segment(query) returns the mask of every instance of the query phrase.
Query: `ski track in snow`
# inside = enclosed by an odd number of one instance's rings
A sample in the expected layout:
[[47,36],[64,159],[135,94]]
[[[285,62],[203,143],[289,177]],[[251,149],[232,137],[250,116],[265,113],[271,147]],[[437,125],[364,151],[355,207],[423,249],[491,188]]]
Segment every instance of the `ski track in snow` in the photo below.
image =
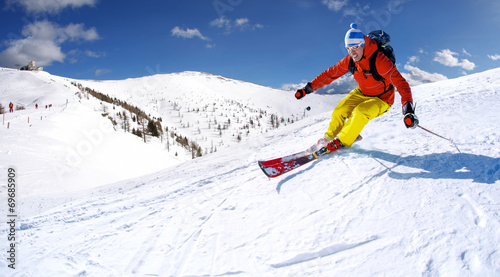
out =
[[[313,162],[275,179],[265,178],[256,161],[297,152],[317,141],[329,122],[330,112],[317,115],[206,156],[142,176],[78,191],[64,192],[52,191],[52,196],[29,197],[30,204],[20,201],[19,206],[30,210],[20,220],[17,231],[19,258],[16,271],[8,268],[6,259],[0,259],[0,275],[5,276],[416,276],[500,276],[500,126],[491,107],[499,100],[500,84],[497,79],[498,70],[413,88],[420,124],[436,132],[453,138],[457,146],[420,130],[406,130],[397,104],[384,116],[376,119],[363,130],[364,140],[347,149]],[[37,210],[37,206],[49,204],[50,208]],[[0,238],[6,238],[6,230],[1,228]],[[6,239],[0,241],[0,249],[5,249]],[[37,176],[37,170],[22,173]],[[17,131],[21,139],[29,134]],[[52,158],[48,155],[42,158],[50,162]],[[2,155],[10,150],[0,148]]]
[[377,238],[374,238],[367,241],[359,243],[351,244],[344,244],[332,245],[325,248],[319,251],[311,253],[303,253],[296,256],[286,261],[270,265],[275,268],[279,268],[293,265],[309,261],[320,258],[326,257],[334,254],[361,246],[370,242]]

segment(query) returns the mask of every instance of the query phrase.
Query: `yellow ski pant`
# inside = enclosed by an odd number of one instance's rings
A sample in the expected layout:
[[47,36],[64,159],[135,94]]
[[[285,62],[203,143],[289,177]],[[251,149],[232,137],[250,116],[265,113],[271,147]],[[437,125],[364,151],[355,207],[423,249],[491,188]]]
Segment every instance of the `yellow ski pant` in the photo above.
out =
[[330,140],[336,137],[340,140],[342,144],[348,147],[351,147],[355,140],[369,121],[382,115],[392,107],[386,102],[377,97],[372,97],[363,95],[359,87],[352,91],[337,105],[332,114],[332,118],[327,131],[324,136]]

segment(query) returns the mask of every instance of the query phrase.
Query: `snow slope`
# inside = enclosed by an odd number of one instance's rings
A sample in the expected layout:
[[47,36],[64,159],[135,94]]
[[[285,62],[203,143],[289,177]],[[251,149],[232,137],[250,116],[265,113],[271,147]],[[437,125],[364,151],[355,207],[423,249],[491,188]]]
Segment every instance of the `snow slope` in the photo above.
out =
[[[121,107],[103,102],[83,93],[73,84],[80,84],[124,101],[139,108],[151,116],[163,118],[162,125],[200,144],[206,152],[211,152],[237,144],[272,130],[269,125],[271,114],[281,118],[292,118],[296,120],[328,110],[334,100],[325,96],[315,95],[307,105],[312,106],[312,111],[305,111],[305,104],[286,97],[292,93],[204,73],[192,72],[158,75],[118,81],[96,81],[74,80],[52,75],[46,72],[21,72],[16,70],[0,68],[0,103],[7,109],[9,102],[26,109],[2,115],[0,163],[3,167],[14,166],[22,173],[21,177],[24,184],[18,196],[30,203],[29,199],[37,198],[37,202],[24,211],[24,215],[32,215],[64,202],[68,198],[60,197],[60,193],[72,193],[140,176],[191,160],[193,154],[174,142],[167,132],[162,138],[149,138],[146,145],[141,138],[124,131],[121,125],[122,120],[116,114],[126,112]],[[109,117],[119,123],[113,127]],[[243,129],[253,119],[253,126]],[[129,118],[130,125],[137,128]],[[219,124],[225,127],[218,130]],[[237,140],[239,134],[242,140]]]
[[[302,150],[317,140],[329,123],[330,111],[309,117],[296,123],[264,134],[209,155],[144,176],[73,193],[53,192],[53,196],[72,200],[35,215],[22,217],[16,233],[18,257],[15,271],[7,267],[7,259],[0,259],[0,275],[15,276],[417,276],[500,276],[500,122],[495,120],[500,91],[499,68],[482,73],[413,88],[421,125],[452,139],[454,144],[418,129],[406,130],[398,104],[385,115],[372,121],[361,133],[365,138],[350,149],[328,156],[276,179],[268,180],[257,166],[257,160],[276,157]],[[6,249],[6,229],[0,230],[1,248]],[[33,197],[30,204],[20,201],[19,210],[36,204],[37,198]],[[315,99],[308,96],[301,101],[306,103]]]
[[[2,115],[0,158],[2,169],[13,165],[22,173],[21,180],[24,184],[19,195],[24,198],[47,196],[94,187],[151,173],[180,162],[174,157],[162,154],[163,145],[153,142],[149,145],[142,143],[140,138],[114,130],[110,120],[103,117],[97,109],[100,105],[98,101],[94,99],[83,101],[76,95],[78,89],[71,85],[70,80],[51,75],[45,72],[21,72],[14,70],[2,69],[0,73],[0,101],[5,108],[11,100],[16,105],[26,108]],[[34,108],[37,103],[39,108]]]

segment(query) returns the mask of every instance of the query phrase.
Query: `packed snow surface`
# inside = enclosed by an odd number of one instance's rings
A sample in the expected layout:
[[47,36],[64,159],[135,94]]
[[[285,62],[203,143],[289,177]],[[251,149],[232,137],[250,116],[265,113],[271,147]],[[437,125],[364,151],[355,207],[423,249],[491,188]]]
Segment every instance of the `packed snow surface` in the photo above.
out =
[[[433,135],[421,129],[407,130],[403,124],[399,99],[388,113],[372,121],[362,132],[364,139],[350,147],[269,181],[257,164],[258,160],[274,158],[303,150],[320,139],[329,122],[331,111],[343,96],[309,95],[298,102],[291,92],[278,91],[220,77],[196,73],[150,77],[173,80],[150,88],[125,91],[126,87],[149,79],[101,82],[76,81],[84,85],[134,103],[182,130],[181,122],[168,118],[169,108],[153,102],[161,87],[168,87],[186,96],[199,92],[201,85],[209,99],[226,99],[220,103],[252,106],[253,110],[263,108],[286,117],[311,106],[313,113],[278,129],[250,133],[249,137],[194,160],[175,158],[158,139],[145,144],[141,139],[112,128],[101,115],[98,100],[73,98],[78,91],[69,80],[44,73],[22,73],[11,70],[0,70],[0,101],[5,108],[11,100],[26,105],[26,109],[6,114],[4,125],[0,126],[0,194],[7,200],[7,174],[9,167],[17,170],[15,270],[8,266],[9,226],[0,224],[0,276],[467,276],[500,276],[500,124],[495,107],[500,106],[500,69],[412,88],[421,125],[451,141]],[[8,220],[8,206],[2,201],[0,212],[3,223]],[[52,109],[34,109],[34,104],[53,103]],[[234,92],[239,87],[246,93],[235,95],[223,89],[226,85]]]

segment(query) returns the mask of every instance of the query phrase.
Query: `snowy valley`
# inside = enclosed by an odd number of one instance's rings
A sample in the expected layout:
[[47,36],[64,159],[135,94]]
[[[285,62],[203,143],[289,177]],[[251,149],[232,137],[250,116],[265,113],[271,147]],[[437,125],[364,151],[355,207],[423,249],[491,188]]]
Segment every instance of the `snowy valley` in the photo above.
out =
[[[10,101],[26,108],[5,115],[0,131],[0,196],[7,200],[8,168],[16,169],[16,270],[9,267],[9,225],[0,225],[0,276],[417,276],[500,276],[500,126],[495,109],[500,101],[500,69],[412,88],[421,125],[452,140],[452,144],[420,129],[408,130],[403,125],[399,99],[387,114],[372,121],[362,132],[364,139],[352,147],[321,159],[270,181],[257,166],[257,160],[273,158],[303,150],[318,140],[328,125],[332,110],[343,96],[311,94],[298,102],[290,91],[283,91],[205,73],[185,72],[118,81],[73,80],[40,72],[21,72],[0,68],[0,101],[5,108]],[[122,106],[106,103],[84,93],[75,83],[142,109],[151,119],[160,120],[164,135],[143,139],[123,129],[123,114],[128,112]],[[199,145],[203,155],[193,160],[191,152],[174,141],[176,136],[185,137]],[[3,200],[0,212],[3,221],[7,221],[8,207]],[[129,113],[131,128],[140,128]]]

